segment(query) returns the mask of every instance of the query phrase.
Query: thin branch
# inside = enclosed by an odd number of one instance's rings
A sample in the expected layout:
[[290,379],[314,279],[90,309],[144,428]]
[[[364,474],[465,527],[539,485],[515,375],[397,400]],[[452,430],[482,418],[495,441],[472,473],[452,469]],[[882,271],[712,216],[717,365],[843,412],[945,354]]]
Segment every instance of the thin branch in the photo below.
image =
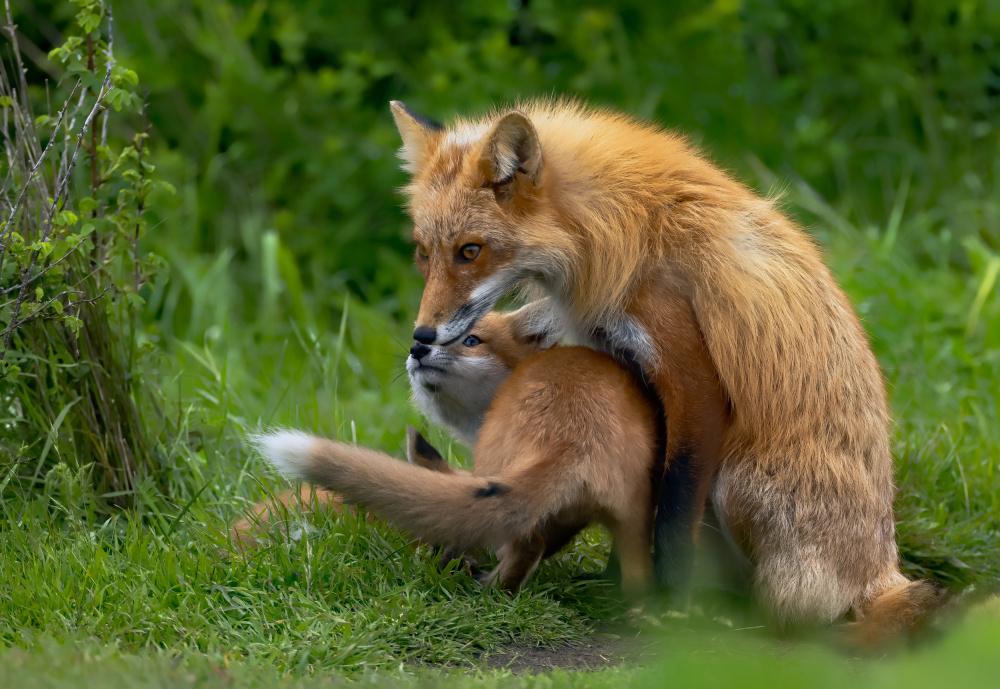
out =
[[25,106],[27,106],[27,98],[28,98],[25,80],[26,71],[21,58],[21,52],[17,36],[16,26],[13,21],[9,0],[5,0],[5,4],[7,20],[6,30],[9,35],[12,45],[18,72],[18,81],[22,86],[23,93],[21,94],[25,101]]
[[147,101],[144,97],[142,107],[142,124],[137,147],[139,182],[137,196],[137,209],[135,231],[133,241],[133,258],[135,289],[138,295],[140,285],[139,250],[138,246],[140,229],[144,212],[145,200],[143,189],[145,178],[143,163],[143,156],[145,140],[148,136]]
[[[107,48],[105,54],[107,63],[112,64],[115,62],[114,57],[114,23],[112,9],[110,3],[105,7],[108,21],[108,33]],[[101,146],[105,148],[107,144],[108,122],[110,119],[106,113],[102,123]]]
[[[78,287],[84,282],[92,277],[99,271],[112,263],[116,259],[122,256],[129,250],[130,245],[122,248],[117,252],[110,255],[104,261],[94,264],[94,268],[88,273],[75,282],[72,287]],[[15,302],[13,300],[9,300],[0,304],[0,310]],[[162,221],[155,226],[156,227],[166,221]],[[20,287],[20,282],[17,286]]]
[[[79,290],[66,290],[54,296],[21,319],[16,322],[12,321],[8,328],[0,334],[8,339],[12,333],[14,328],[30,320],[46,308],[63,296],[74,294],[84,294]],[[101,299],[113,287],[109,285],[98,295],[94,297],[82,299],[72,302],[72,306],[76,306],[82,304],[91,304]]]
[[[98,189],[100,185],[100,180],[98,154],[98,133],[96,127],[91,127],[91,144],[88,152],[90,156],[91,180],[91,196],[96,198]],[[87,68],[92,74],[95,72],[94,51],[94,43],[91,33],[86,33],[86,40],[88,59]],[[97,208],[92,211],[91,217],[97,217]]]

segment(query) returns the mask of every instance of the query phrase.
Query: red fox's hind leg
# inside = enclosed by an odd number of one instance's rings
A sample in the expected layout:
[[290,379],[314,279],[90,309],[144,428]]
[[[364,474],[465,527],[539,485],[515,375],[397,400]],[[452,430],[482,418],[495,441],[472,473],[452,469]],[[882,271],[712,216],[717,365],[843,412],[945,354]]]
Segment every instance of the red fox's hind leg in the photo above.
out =
[[659,488],[654,529],[654,564],[657,583],[672,593],[678,606],[686,607],[693,566],[695,543],[712,483],[720,463],[723,439],[730,422],[728,402],[716,369],[703,340],[696,316],[687,298],[666,288],[641,291],[631,311],[645,332],[656,334],[658,348],[655,361],[641,362],[662,402],[666,417],[666,464]]

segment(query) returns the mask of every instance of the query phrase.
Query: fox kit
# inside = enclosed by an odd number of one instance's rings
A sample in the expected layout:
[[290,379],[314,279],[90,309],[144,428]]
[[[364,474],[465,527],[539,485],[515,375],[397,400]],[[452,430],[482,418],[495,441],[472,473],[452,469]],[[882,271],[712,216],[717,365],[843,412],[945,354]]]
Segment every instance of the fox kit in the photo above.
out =
[[[558,347],[541,351],[550,337],[522,327],[534,310],[531,305],[511,314],[487,314],[473,334],[447,345],[415,345],[407,365],[416,399],[464,438],[475,441],[473,472],[453,470],[413,427],[408,428],[408,464],[371,450],[288,431],[258,437],[257,444],[264,456],[279,469],[335,492],[348,502],[365,504],[370,511],[424,540],[461,550],[482,546],[495,548],[499,562],[485,582],[513,591],[518,589],[542,559],[558,551],[589,522],[601,522],[612,532],[626,594],[642,594],[652,575],[651,547],[653,474],[662,453],[660,416],[639,381],[609,355],[581,347]],[[466,400],[465,418],[454,400]]]
[[831,621],[851,612],[873,637],[915,624],[942,597],[930,583],[910,581],[899,570],[893,516],[893,466],[888,437],[889,417],[883,380],[862,326],[809,238],[774,205],[720,171],[682,138],[613,112],[589,110],[573,102],[533,102],[445,128],[393,101],[392,112],[404,143],[399,153],[411,178],[406,190],[417,260],[426,282],[413,338],[426,345],[456,343],[515,285],[534,284],[551,297],[554,313],[578,339],[639,367],[662,400],[668,430],[666,464],[655,523],[656,576],[662,585],[686,589],[695,532],[709,493],[733,543],[747,554],[755,568],[756,595],[782,625]]
[[[495,312],[487,315],[463,341],[448,347],[413,344],[406,365],[415,405],[431,420],[447,428],[468,447],[474,447],[485,415],[500,386],[517,366],[533,355],[556,344],[563,334],[553,319],[546,300],[542,299],[510,313]],[[256,504],[230,528],[230,540],[240,549],[252,549],[258,545],[258,539],[288,519],[289,508],[297,502],[306,512],[318,505],[341,509],[342,499],[334,492],[304,485],[298,492],[287,490]],[[449,472],[454,471],[437,451],[414,430],[409,431],[407,454],[410,462],[436,471]],[[455,551],[446,549],[445,557],[450,560]]]

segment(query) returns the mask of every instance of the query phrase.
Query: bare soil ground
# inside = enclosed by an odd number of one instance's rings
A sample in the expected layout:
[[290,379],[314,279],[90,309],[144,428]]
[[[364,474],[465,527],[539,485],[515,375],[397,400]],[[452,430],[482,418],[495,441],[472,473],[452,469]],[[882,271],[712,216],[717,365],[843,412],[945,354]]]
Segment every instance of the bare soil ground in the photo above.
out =
[[508,646],[501,652],[485,653],[479,658],[490,669],[508,669],[516,674],[545,672],[557,668],[575,670],[593,670],[625,663],[642,664],[659,656],[658,649],[663,640],[644,636],[618,636],[597,634],[583,641],[566,643],[545,647],[515,644]]

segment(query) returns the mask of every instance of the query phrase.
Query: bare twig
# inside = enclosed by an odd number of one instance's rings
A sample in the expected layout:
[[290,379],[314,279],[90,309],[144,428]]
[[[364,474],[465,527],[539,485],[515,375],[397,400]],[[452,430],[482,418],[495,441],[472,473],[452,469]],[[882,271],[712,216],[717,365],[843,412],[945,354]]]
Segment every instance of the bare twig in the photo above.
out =
[[[108,36],[106,54],[105,52],[107,64],[112,64],[115,62],[114,57],[114,22],[111,4],[107,4],[106,9],[108,24]],[[110,119],[106,113],[102,122],[101,147],[107,146],[108,121]]]
[[[26,322],[41,312],[61,297],[74,294],[83,294],[82,290],[64,290],[51,298],[32,311],[19,321],[16,325]],[[98,295],[94,297],[79,299],[71,303],[75,306],[82,304],[91,304],[101,299],[113,286],[109,285]],[[15,325],[13,322],[8,327],[0,336],[9,337]]]
[[[91,127],[91,144],[88,152],[90,156],[91,180],[91,196],[96,197],[98,189],[100,185],[100,177],[98,163],[98,133],[96,127]],[[93,74],[95,70],[94,53],[94,43],[91,33],[86,33],[87,56],[87,69]],[[91,217],[97,217],[97,209],[95,208],[91,213]]]
[[[76,281],[71,287],[75,288],[78,287],[87,280],[95,275],[102,269],[109,265],[116,259],[124,255],[125,252],[128,251],[128,247],[125,247],[112,254],[102,261],[94,264],[94,268],[88,273]],[[15,299],[9,300],[0,304],[0,310],[12,304],[16,300],[16,296]],[[20,282],[15,288],[20,288]]]
[[[18,72],[18,83],[24,82],[26,70],[21,59],[21,51],[18,40],[16,25],[14,24],[9,0],[5,0],[5,5],[7,20],[7,24],[5,28],[10,38],[12,45]],[[28,94],[23,91],[22,96],[27,107],[27,102]]]
[[145,180],[143,161],[144,144],[148,133],[147,108],[147,102],[144,96],[142,107],[142,123],[137,146],[139,180],[137,198],[137,210],[135,230],[133,241],[133,257],[135,288],[137,295],[140,287],[139,251],[138,246],[140,229],[144,207],[145,198],[143,194],[143,188]]

